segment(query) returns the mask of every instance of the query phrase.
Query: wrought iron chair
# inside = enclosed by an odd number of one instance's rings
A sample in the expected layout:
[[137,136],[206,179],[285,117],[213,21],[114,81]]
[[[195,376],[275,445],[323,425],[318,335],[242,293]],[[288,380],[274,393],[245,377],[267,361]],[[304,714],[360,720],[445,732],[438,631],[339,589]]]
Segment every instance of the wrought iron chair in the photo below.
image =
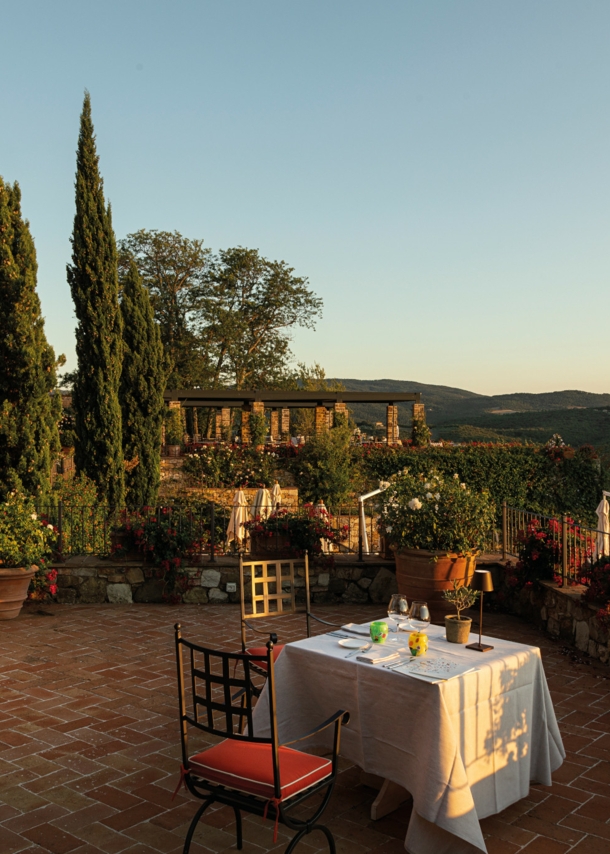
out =
[[[192,821],[185,840],[183,854],[188,854],[194,832],[205,810],[214,802],[233,807],[236,821],[237,848],[242,849],[242,811],[274,819],[274,843],[279,822],[296,832],[284,854],[290,854],[302,838],[314,830],[320,830],[326,837],[331,854],[335,854],[335,843],[330,829],[318,823],[330,799],[336,778],[341,726],[349,721],[349,713],[340,710],[313,730],[292,741],[280,744],[278,739],[274,674],[273,637],[267,643],[264,657],[217,651],[191,643],[182,637],[180,624],[175,624],[182,757],[181,776],[175,795],[181,785],[202,802]],[[269,707],[270,736],[256,736],[252,714],[254,695],[251,689],[251,667],[266,666]],[[332,726],[334,730],[332,759],[315,756],[289,747]],[[188,737],[189,727],[223,738],[221,742],[193,755],[189,754]],[[291,811],[315,794],[322,794],[322,800],[308,818],[296,817]],[[243,693],[241,703],[237,705],[231,695],[236,687]],[[244,717],[247,724],[247,734],[242,733]],[[187,655],[186,669],[183,657],[184,650]],[[187,699],[186,684],[190,690]]]
[[[340,624],[331,623],[316,616],[311,612],[309,570],[308,555],[306,551],[303,559],[244,560],[242,555],[239,562],[240,588],[241,632],[242,652],[255,656],[264,656],[266,651],[265,646],[247,644],[247,628],[260,634],[269,635],[269,631],[259,629],[248,620],[273,617],[297,613],[300,607],[297,603],[297,581],[299,567],[304,567],[304,609],[307,637],[311,637],[311,619],[332,628],[339,628]],[[284,645],[277,643],[274,647],[274,655],[276,660]],[[254,664],[254,672],[265,674],[265,667]]]

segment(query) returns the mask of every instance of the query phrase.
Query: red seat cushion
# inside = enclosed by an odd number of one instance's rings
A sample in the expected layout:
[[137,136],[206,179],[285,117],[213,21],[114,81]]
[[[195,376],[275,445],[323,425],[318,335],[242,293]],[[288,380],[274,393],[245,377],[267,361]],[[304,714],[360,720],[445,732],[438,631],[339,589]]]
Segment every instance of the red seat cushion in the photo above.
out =
[[[267,647],[250,647],[246,649],[246,653],[253,656],[267,656]],[[285,644],[278,644],[273,646],[273,652],[274,662],[276,661]],[[255,666],[256,666],[264,670],[267,668],[267,662],[255,662]]]
[[[219,784],[249,794],[271,799],[275,797],[271,745],[255,743],[233,739],[228,739],[194,756],[189,759],[189,769],[209,782]],[[308,754],[286,747],[279,747],[281,799],[289,798],[332,774],[332,764],[330,760]]]

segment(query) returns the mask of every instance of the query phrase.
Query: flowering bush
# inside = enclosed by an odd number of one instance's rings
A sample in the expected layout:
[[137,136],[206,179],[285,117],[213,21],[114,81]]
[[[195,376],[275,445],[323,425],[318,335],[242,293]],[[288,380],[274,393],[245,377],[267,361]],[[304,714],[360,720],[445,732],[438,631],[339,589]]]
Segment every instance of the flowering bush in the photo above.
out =
[[27,567],[40,564],[43,559],[51,554],[55,533],[54,526],[38,516],[33,500],[20,492],[14,491],[8,495],[6,502],[0,505],[0,567]]
[[602,555],[587,571],[582,580],[588,587],[583,595],[584,601],[600,603],[600,607],[596,615],[599,624],[607,630],[610,629],[610,557],[606,555]]
[[471,491],[456,475],[446,479],[437,472],[431,472],[427,475],[410,473],[406,468],[402,473],[393,477],[388,488],[381,496],[382,503],[379,526],[381,532],[398,548],[415,548],[463,554],[481,550],[493,527],[495,507],[485,491]]
[[271,486],[275,480],[278,455],[270,450],[257,451],[254,447],[245,447],[220,445],[206,447],[184,457],[183,471],[199,481],[205,487]]
[[561,576],[557,574],[557,569],[561,564],[561,525],[555,520],[549,520],[544,526],[537,518],[529,523],[525,532],[520,532],[518,536],[519,542],[519,556],[516,564],[508,564],[506,569],[508,586],[516,591],[533,586],[534,582],[541,580],[554,580],[561,584]]
[[329,513],[325,510],[306,503],[303,513],[296,513],[281,509],[262,520],[258,517],[254,520],[246,523],[245,526],[250,536],[255,535],[272,540],[280,536],[290,542],[290,550],[296,558],[308,552],[313,561],[332,563],[333,557],[323,553],[323,540],[328,544],[338,545],[347,538],[348,527],[344,526],[337,531],[331,528]]
[[28,600],[43,601],[45,602],[50,600],[57,594],[57,570],[48,568],[42,565],[30,582],[27,598]]

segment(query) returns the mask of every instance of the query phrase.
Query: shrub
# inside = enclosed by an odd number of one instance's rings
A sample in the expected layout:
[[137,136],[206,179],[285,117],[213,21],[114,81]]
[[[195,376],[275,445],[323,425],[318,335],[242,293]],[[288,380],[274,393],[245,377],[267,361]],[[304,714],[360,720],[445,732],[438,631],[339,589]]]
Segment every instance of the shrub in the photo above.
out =
[[200,449],[197,453],[185,455],[183,465],[183,471],[200,482],[202,486],[208,487],[271,486],[275,480],[278,457],[275,452],[267,450],[259,451],[252,447],[215,445]]
[[332,509],[336,509],[362,487],[361,459],[360,449],[352,444],[352,431],[345,423],[310,439],[299,451],[295,459],[291,462],[290,467],[301,496],[305,501],[316,503],[322,501]]
[[395,546],[465,554],[480,550],[484,545],[493,526],[494,506],[486,491],[469,489],[459,478],[457,474],[447,478],[434,471],[424,475],[406,470],[395,477],[381,497],[380,528]]

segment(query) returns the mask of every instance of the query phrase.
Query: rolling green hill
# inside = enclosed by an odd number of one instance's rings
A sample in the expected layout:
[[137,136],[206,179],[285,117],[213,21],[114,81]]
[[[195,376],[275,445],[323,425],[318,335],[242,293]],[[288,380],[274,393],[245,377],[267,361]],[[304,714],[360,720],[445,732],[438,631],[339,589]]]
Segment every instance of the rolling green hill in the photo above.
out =
[[[569,390],[538,394],[518,393],[492,396],[482,395],[462,389],[389,379],[375,380],[340,379],[347,391],[391,391],[420,392],[426,409],[428,423],[433,429],[433,436],[458,441],[529,441],[544,442],[554,433],[560,433],[565,441],[573,445],[590,444],[610,447],[610,394],[597,394],[575,390]],[[355,422],[370,429],[377,421],[385,422],[385,407],[381,405],[353,404],[352,411]],[[402,435],[408,435],[411,425],[411,405],[399,405],[399,422]],[[513,410],[505,414],[492,414],[500,410]]]

